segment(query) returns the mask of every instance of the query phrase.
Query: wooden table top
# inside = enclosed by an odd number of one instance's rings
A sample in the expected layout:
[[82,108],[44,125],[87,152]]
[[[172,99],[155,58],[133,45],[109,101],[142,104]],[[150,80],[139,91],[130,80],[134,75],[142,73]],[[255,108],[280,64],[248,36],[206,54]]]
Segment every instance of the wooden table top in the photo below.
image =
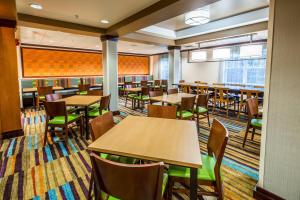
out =
[[130,92],[141,92],[141,87],[136,87],[138,88],[125,88],[125,91]]
[[94,142],[88,146],[88,149],[93,151],[117,155],[125,156],[154,161],[162,161],[166,163],[188,167],[198,168],[202,166],[202,163],[198,138],[196,126],[195,122],[186,120],[165,119],[136,116],[128,116],[118,124]]
[[[23,88],[23,92],[26,93],[33,92],[37,92],[37,88],[35,87],[31,88]],[[63,90],[64,88],[59,86],[55,86],[54,88],[53,86],[53,90]]]
[[197,95],[185,93],[176,93],[178,94],[173,94],[160,96],[154,97],[150,97],[150,100],[159,101],[159,102],[163,102],[171,104],[180,104],[181,102],[181,98],[184,97],[192,97]]
[[101,97],[99,96],[82,95],[76,95],[64,98],[63,98],[56,101],[65,101],[67,107],[68,106],[89,106],[100,101]]

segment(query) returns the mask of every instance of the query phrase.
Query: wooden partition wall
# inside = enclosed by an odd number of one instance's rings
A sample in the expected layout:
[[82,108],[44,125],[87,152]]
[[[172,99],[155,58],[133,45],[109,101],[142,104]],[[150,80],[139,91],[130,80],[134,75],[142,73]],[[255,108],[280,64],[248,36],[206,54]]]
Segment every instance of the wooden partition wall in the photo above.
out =
[[[63,50],[43,49],[23,47],[21,50],[22,54],[23,77],[27,78],[40,77],[59,77],[90,76],[94,76],[103,75],[102,60],[102,52],[89,52],[77,51]],[[147,75],[150,71],[150,67],[149,56],[133,55],[129,55],[119,54],[118,60],[119,68],[119,75]]]

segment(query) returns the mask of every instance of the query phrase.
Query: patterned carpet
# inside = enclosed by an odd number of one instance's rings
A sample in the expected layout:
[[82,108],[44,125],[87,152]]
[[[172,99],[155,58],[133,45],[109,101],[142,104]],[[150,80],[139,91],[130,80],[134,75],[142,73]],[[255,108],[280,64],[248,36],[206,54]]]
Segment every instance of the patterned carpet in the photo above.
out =
[[[50,145],[43,147],[43,137],[45,114],[43,110],[36,111],[32,109],[28,109],[22,115],[22,122],[25,132],[25,136],[7,140],[1,141],[0,146],[0,199],[80,199],[85,199],[87,195],[91,169],[91,166],[88,153],[86,150],[87,142],[76,137],[70,138],[67,146],[56,137],[49,139]],[[245,123],[219,116],[211,116],[211,118],[216,117],[223,122],[230,132],[230,139],[226,149],[225,156],[223,160],[222,171],[224,176],[225,196],[226,199],[252,199],[252,190],[256,183],[258,178],[258,172],[260,137],[258,134],[252,142],[248,141],[245,149],[241,148],[245,127]],[[145,115],[146,111],[134,111],[129,109],[130,103],[126,109],[124,106],[124,102],[120,99],[120,106],[121,114],[115,117],[115,121],[119,122],[128,115]],[[206,149],[206,143],[209,133],[209,129],[206,119],[200,122],[201,129],[199,137],[202,152],[205,153]],[[174,194],[172,199],[189,199],[183,194]]]

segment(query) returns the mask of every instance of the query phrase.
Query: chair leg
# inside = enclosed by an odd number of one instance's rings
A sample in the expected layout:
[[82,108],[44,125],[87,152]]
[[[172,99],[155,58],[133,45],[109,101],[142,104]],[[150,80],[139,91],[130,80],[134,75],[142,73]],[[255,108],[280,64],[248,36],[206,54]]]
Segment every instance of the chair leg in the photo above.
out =
[[128,98],[126,94],[125,101],[125,108],[127,106],[127,102]]
[[249,130],[249,125],[247,125],[247,127],[244,139],[243,143],[243,147],[244,147],[246,142]]
[[68,129],[68,125],[66,125],[65,128],[65,132],[66,136],[65,134],[65,141],[67,145],[68,142],[68,131],[69,133]]
[[167,192],[166,190],[167,194],[167,198],[165,199],[170,200],[172,199],[173,188],[174,182],[172,179],[172,178],[169,177],[169,179],[167,185]]
[[210,126],[210,121],[209,116],[209,112],[207,110],[207,117],[209,128]]
[[200,134],[200,130],[199,119],[199,114],[197,112],[197,118],[196,116],[197,124],[197,128],[198,134]]
[[227,105],[226,108],[226,114],[228,118],[229,115],[229,102],[227,100],[226,105]]
[[253,141],[255,133],[255,128],[253,128],[252,133],[251,140]]
[[45,128],[44,138],[44,142],[43,146],[45,146],[47,142],[47,138],[48,128],[48,124],[46,121]]
[[84,137],[83,134],[83,119],[81,115],[80,120],[80,125],[79,126],[80,130],[80,134],[82,138]]

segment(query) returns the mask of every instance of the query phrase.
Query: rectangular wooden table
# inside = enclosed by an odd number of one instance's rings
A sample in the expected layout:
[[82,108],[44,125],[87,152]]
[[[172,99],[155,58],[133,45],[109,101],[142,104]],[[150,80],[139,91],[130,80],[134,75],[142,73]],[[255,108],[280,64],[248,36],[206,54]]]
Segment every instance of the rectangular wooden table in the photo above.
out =
[[195,96],[194,94],[182,93],[176,93],[178,94],[173,94],[160,96],[154,97],[150,97],[150,100],[166,103],[171,104],[180,104],[181,102],[182,97],[191,97]]
[[89,139],[89,128],[88,124],[89,120],[88,115],[88,106],[89,106],[96,103],[100,101],[101,97],[100,96],[82,95],[75,95],[69,97],[57,100],[58,101],[65,101],[66,106],[73,106],[84,107],[85,115],[85,123],[86,135],[86,139]]
[[87,147],[88,149],[97,152],[106,153],[116,155],[125,156],[153,161],[161,161],[169,164],[182,166],[191,168],[191,199],[197,199],[197,169],[202,166],[202,163],[198,138],[196,125],[194,121],[155,118],[136,116],[128,116],[118,124]]

